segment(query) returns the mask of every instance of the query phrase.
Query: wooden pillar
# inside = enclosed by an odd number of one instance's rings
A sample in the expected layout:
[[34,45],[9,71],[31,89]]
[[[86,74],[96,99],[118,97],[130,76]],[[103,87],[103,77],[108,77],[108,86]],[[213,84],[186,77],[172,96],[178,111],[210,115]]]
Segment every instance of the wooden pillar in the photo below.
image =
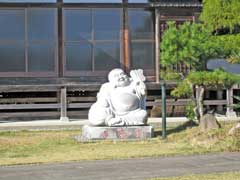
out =
[[227,104],[227,109],[226,116],[229,117],[236,117],[236,111],[235,113],[232,106],[233,104],[233,88],[231,87],[232,88],[228,88],[226,92]]
[[128,72],[130,71],[131,64],[129,63],[131,62],[130,59],[130,37],[128,21],[128,2],[129,1],[125,0],[123,2],[123,60],[125,71]]
[[159,30],[160,26],[159,22],[160,20],[160,14],[158,9],[155,9],[155,72],[156,80],[155,78],[156,83],[159,83],[160,81],[160,77],[159,79],[160,73],[160,68],[159,64],[160,58],[160,28]]
[[64,75],[64,69],[63,65],[64,67],[63,56],[63,48],[64,50],[63,43],[63,22],[62,24],[63,18],[63,9],[62,11],[63,0],[57,0],[58,6],[57,15],[58,13],[57,21],[58,35],[57,33],[58,39],[58,64],[57,62],[58,66],[58,73],[59,77],[63,77]]
[[62,87],[60,92],[61,102],[61,115],[60,120],[63,121],[69,121],[69,118],[67,116],[67,91],[66,87]]

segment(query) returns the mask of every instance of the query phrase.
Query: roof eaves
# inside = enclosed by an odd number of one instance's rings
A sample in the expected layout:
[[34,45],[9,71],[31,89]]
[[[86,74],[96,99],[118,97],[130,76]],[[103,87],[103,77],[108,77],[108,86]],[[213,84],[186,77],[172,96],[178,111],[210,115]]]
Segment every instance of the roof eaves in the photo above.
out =
[[161,2],[159,3],[151,3],[151,6],[154,7],[192,7],[201,8],[202,6],[202,4],[200,3],[179,3],[175,2],[177,3],[171,3]]

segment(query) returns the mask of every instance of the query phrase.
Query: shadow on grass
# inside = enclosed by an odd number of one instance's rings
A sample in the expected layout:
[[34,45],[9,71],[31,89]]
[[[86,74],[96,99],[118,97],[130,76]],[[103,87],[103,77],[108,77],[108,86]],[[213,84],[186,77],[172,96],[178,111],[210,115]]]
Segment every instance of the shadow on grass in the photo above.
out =
[[[188,128],[195,127],[199,125],[195,122],[193,121],[189,121],[185,122],[185,123],[178,126],[174,128],[168,129],[167,127],[167,135],[174,134],[172,133],[176,133],[186,130]],[[154,131],[154,137],[161,136],[162,134],[162,130],[158,130],[160,131]]]

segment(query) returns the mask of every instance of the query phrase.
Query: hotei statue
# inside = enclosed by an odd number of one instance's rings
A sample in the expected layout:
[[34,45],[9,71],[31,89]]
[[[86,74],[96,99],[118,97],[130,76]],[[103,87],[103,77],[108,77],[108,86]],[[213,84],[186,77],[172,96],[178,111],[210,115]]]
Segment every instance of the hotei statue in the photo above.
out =
[[146,87],[144,83],[145,78],[141,69],[137,70],[133,70],[129,73],[131,77],[128,77],[122,69],[114,69],[109,73],[108,78],[109,82],[102,85],[99,92],[97,96],[97,101],[91,107],[89,111],[88,117],[91,125],[96,126],[122,126],[143,125],[147,123],[147,114],[145,102],[146,102]]

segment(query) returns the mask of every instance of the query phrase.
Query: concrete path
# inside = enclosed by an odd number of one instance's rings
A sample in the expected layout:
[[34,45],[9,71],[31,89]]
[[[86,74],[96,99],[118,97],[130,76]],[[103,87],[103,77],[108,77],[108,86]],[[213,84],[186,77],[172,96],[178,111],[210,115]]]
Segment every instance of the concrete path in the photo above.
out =
[[217,154],[199,155],[153,158],[147,158],[124,160],[93,161],[86,161],[70,163],[56,164],[35,165],[0,167],[0,180],[71,180],[142,180],[157,177],[178,176],[188,174],[201,174],[219,172],[236,171],[240,171],[240,153],[221,153]]
[[[70,119],[70,121],[68,122],[57,120],[39,120],[25,121],[15,120],[17,121],[11,120],[0,120],[0,131],[4,131],[33,130],[51,130],[70,129],[81,129],[82,126],[88,124],[88,120],[84,119]],[[167,119],[167,123],[185,122],[189,120],[185,117],[168,117]],[[218,117],[216,118],[220,121],[240,121],[240,117],[231,118],[223,117]],[[150,118],[149,117],[148,122],[153,124],[156,123],[160,123],[162,122],[162,118]]]

